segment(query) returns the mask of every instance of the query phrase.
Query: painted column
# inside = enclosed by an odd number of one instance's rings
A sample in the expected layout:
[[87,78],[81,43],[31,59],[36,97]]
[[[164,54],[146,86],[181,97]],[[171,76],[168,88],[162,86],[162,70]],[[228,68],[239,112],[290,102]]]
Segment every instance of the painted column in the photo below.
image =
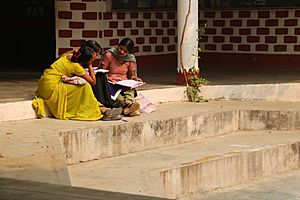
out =
[[178,51],[177,84],[186,84],[185,73],[191,73],[191,68],[195,67],[199,76],[198,59],[198,40],[197,42],[198,36],[198,0],[177,0],[177,4],[178,34]]

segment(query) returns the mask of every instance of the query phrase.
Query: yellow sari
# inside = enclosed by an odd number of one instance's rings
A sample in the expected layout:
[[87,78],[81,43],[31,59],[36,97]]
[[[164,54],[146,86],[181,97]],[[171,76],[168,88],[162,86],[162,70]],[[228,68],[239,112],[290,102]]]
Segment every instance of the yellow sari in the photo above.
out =
[[65,75],[70,77],[75,75],[80,76],[86,74],[85,70],[77,63],[72,62],[66,58],[68,55],[64,55],[61,57],[51,65],[49,69],[46,69],[41,77],[38,82],[38,88],[36,92],[36,97],[33,101],[32,104],[39,118],[45,117],[44,103],[48,106],[50,111],[56,118],[65,120],[69,119],[76,120],[98,120],[103,116],[100,111],[99,107],[102,106],[97,100],[94,95],[90,84],[78,85],[74,85],[63,82],[61,76]]

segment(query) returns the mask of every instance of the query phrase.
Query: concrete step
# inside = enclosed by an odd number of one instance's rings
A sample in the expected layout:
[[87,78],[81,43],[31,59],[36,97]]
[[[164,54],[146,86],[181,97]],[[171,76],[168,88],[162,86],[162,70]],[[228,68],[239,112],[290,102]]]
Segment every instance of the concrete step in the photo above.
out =
[[[0,122],[8,121],[12,121],[28,119],[33,119],[37,118],[37,117],[32,107],[32,100],[7,99],[6,101],[2,100],[1,102],[0,100]],[[179,87],[175,87],[160,89],[154,89],[144,90],[137,92],[143,95],[153,103],[156,104],[167,102],[186,101],[187,99],[185,92],[185,87],[181,86],[177,86]],[[51,115],[47,107],[45,109],[47,117],[51,117]]]
[[299,91],[300,87],[300,83],[279,83],[275,84],[255,84],[233,85],[208,85],[201,87],[202,95],[207,99],[214,99],[218,98],[231,99],[256,100],[279,101],[286,101],[297,102],[300,98],[300,94],[294,91]]
[[[155,113],[150,114],[137,118],[130,119],[131,121],[127,123],[123,123],[107,126],[98,126],[81,129],[60,131],[59,136],[63,146],[63,150],[66,154],[66,159],[68,164],[73,164],[86,161],[111,157],[168,146],[181,144],[195,141],[209,137],[213,137],[230,133],[239,130],[263,130],[267,129],[284,130],[300,130],[300,114],[299,107],[290,110],[286,110],[281,108],[266,110],[258,107],[267,106],[267,103],[261,105],[257,102],[250,106],[246,107],[247,103],[230,102],[213,102],[205,104],[186,103],[174,103],[161,105]],[[295,106],[300,103],[294,103]]]
[[[300,98],[300,94],[293,92],[300,90],[300,83],[281,83],[277,84],[259,84],[237,85],[206,85],[201,87],[201,95],[206,99],[225,99],[229,100],[233,99],[246,100],[256,100],[279,101],[284,101],[297,102]],[[37,118],[32,108],[31,104],[31,100],[9,99],[5,100],[3,97],[0,101],[0,121],[7,121],[27,119],[32,119]],[[166,102],[187,101],[186,90],[184,86],[171,86],[166,88],[160,89],[150,89],[138,91],[142,94],[152,102],[156,104]],[[18,92],[23,92],[23,88],[22,91]]]
[[68,168],[72,185],[82,187],[118,192],[144,195],[157,197],[174,198],[185,196],[198,192],[207,192],[250,182],[254,180],[266,178],[278,173],[289,172],[300,168],[300,131],[285,131],[265,130],[263,131],[241,131],[228,135],[203,139],[199,142],[181,145],[118,157],[101,160],[82,163],[75,165],[69,165]]
[[87,122],[79,121],[58,120],[50,118],[0,122],[0,177],[14,178],[67,185],[71,184],[66,164],[76,164],[97,159],[101,159],[170,146],[202,140],[204,138],[224,135],[239,130],[300,130],[299,116],[300,102],[277,102],[255,101],[211,101],[201,104],[186,102],[176,102],[160,104],[155,112],[148,114],[143,113],[140,117],[126,118],[121,121],[106,122],[102,121],[91,121]]
[[220,190],[212,192],[195,194],[181,198],[180,200],[237,200],[254,200],[252,199],[259,200],[300,200],[300,170],[289,173],[285,173],[263,180],[256,180],[251,183],[229,188],[224,190]]

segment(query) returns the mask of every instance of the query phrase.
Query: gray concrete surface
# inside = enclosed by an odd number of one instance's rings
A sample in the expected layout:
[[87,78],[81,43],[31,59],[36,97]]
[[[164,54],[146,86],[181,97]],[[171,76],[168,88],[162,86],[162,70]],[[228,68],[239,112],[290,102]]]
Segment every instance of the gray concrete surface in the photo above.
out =
[[[125,118],[126,121],[118,122],[90,122],[62,121],[53,119],[33,120],[22,120],[17,122],[0,122],[0,164],[2,168],[0,171],[0,177],[6,177],[55,183],[67,185],[70,184],[68,170],[63,156],[65,152],[60,147],[60,139],[56,133],[62,130],[87,129],[91,127],[108,126],[126,123],[143,123],[143,120],[155,120],[159,118],[167,120],[171,116],[182,115],[187,116],[204,112],[217,112],[235,109],[237,106],[244,109],[279,110],[278,115],[283,115],[279,122],[284,122],[290,111],[299,110],[300,104],[296,102],[269,102],[249,101],[239,102],[233,101],[223,102],[212,101],[205,104],[182,104],[183,108],[177,104],[162,105],[157,112],[148,115],[144,114],[140,117],[134,118]],[[225,85],[279,83],[299,83],[300,72],[296,70],[288,70],[283,67],[282,70],[266,69],[265,70],[239,67],[235,68],[219,66],[213,67],[201,66],[203,77],[210,81],[209,85]],[[81,199],[85,198],[90,199],[107,199],[107,195],[112,199],[144,199],[139,196],[125,195],[116,193],[104,192],[104,196],[96,191],[87,190],[79,195],[75,194],[73,188],[71,190],[64,186],[55,186],[53,190],[43,189],[33,189],[41,185],[41,183],[35,183],[32,188],[26,188],[30,183],[26,182],[19,186],[16,182],[10,184],[1,182],[0,187],[0,199],[57,199]],[[36,88],[38,78],[40,73],[0,72],[0,103],[5,102],[13,102],[31,99]],[[296,191],[298,188],[294,187],[299,180],[295,174],[295,178],[282,179],[281,183],[272,183],[266,187],[262,186],[242,192],[234,193],[222,194],[219,196],[207,196],[208,199],[222,199],[222,197],[229,199],[299,199]],[[152,70],[146,71],[140,71],[140,75],[147,83],[143,89],[169,88],[175,86],[176,78],[176,66],[158,73]],[[268,111],[267,112],[252,113],[253,120],[247,122],[248,128],[258,127],[262,128],[277,129],[276,123],[273,127],[267,121],[260,123],[262,118],[268,115]],[[284,126],[282,123],[280,126],[287,129],[291,129],[290,125]],[[297,127],[292,121],[285,121],[291,124],[292,123]],[[284,183],[287,183],[287,187],[283,187]],[[89,168],[86,173],[90,173]],[[272,190],[275,186],[276,191]],[[294,188],[289,190],[285,188]],[[294,122],[298,123],[299,119]],[[297,117],[296,113],[293,117]]]
[[69,176],[65,162],[65,157],[61,147],[61,144],[58,137],[55,122],[47,128],[42,126],[38,120],[29,121],[25,120],[23,121],[17,121],[6,124],[0,123],[0,177],[12,178],[24,180],[29,180],[66,185],[70,185],[70,181]]
[[[1,166],[0,177],[15,178],[64,184],[68,184],[68,175],[66,169],[66,156],[73,152],[78,153],[72,157],[85,156],[90,159],[83,157],[85,161],[91,159],[97,159],[97,153],[102,150],[108,152],[106,149],[100,149],[95,144],[100,141],[102,135],[100,130],[113,130],[117,132],[122,129],[116,129],[123,127],[123,132],[138,125],[142,128],[144,123],[153,124],[152,128],[145,132],[138,129],[135,131],[145,134],[141,135],[136,135],[128,133],[108,134],[107,147],[108,150],[115,145],[118,154],[106,154],[112,156],[114,156],[135,151],[128,151],[131,147],[136,149],[135,145],[130,145],[130,141],[136,141],[132,144],[137,144],[140,150],[145,150],[150,147],[154,148],[161,147],[165,145],[173,145],[205,137],[203,127],[200,122],[207,123],[201,116],[208,116],[207,113],[214,113],[230,111],[240,108],[245,109],[283,111],[275,113],[274,118],[277,122],[289,120],[291,122],[298,116],[296,111],[300,109],[300,103],[293,102],[232,101],[209,101],[211,102],[201,104],[185,102],[167,103],[159,105],[154,113],[147,114],[143,114],[139,117],[125,118],[121,121],[106,122],[102,121],[90,121],[92,122],[58,120],[49,118],[45,119],[22,120],[18,121],[0,122],[0,162]],[[200,116],[197,131],[194,138],[179,138],[180,134],[180,127],[183,128],[179,122],[182,119],[192,122],[193,116]],[[264,118],[264,116],[274,116],[267,112],[259,112],[253,114],[253,120],[246,123],[252,127],[277,129],[278,126],[270,126],[268,122],[273,118]],[[217,135],[227,133],[234,129],[231,128],[223,130],[226,124],[220,124],[213,129],[208,128],[204,130],[209,130],[224,131],[216,133]],[[172,130],[173,127],[178,128],[177,135],[166,134],[161,130]],[[143,147],[143,142],[139,139],[140,137],[149,144],[153,141],[153,145]],[[300,123],[296,123],[297,126],[289,126],[288,129],[297,129]],[[216,119],[213,114],[209,119],[213,123]],[[154,141],[158,141],[161,145],[157,145]],[[268,119],[262,123],[261,119]],[[82,151],[68,151],[73,149]],[[190,128],[193,126],[187,125],[186,128]],[[179,120],[177,126],[175,120]],[[65,137],[64,133],[70,133]],[[98,149],[93,151],[94,146]],[[123,148],[125,151],[118,151]],[[275,116],[283,116],[280,118]],[[71,140],[67,140],[68,136]]]
[[158,198],[146,196],[128,194],[124,193],[104,191],[75,187],[58,185],[46,183],[42,183],[29,181],[9,179],[0,178],[0,200],[62,200],[165,200],[162,198]]
[[132,154],[124,156],[72,165],[68,165],[72,186],[78,186],[111,191],[115,191],[161,197],[173,198],[183,196],[197,191],[201,192],[212,191],[218,188],[222,188],[245,183],[258,178],[264,178],[282,172],[289,172],[300,168],[300,163],[299,158],[300,154],[298,150],[299,146],[300,136],[299,131],[245,131],[228,135],[205,139],[196,143],[177,146]]
[[[143,171],[140,173],[133,168],[145,164],[152,163],[152,157],[146,156],[134,161],[122,158],[130,164],[123,163],[114,165],[107,164],[106,169],[97,169],[100,165],[95,166],[95,170],[89,167],[81,167],[95,162],[89,162],[80,164],[77,172],[75,173],[76,165],[67,166],[65,161],[66,157],[66,149],[62,148],[65,144],[60,136],[64,132],[69,132],[71,136],[77,131],[99,129],[121,126],[130,127],[136,124],[142,125],[150,121],[156,122],[153,124],[154,135],[161,137],[164,133],[161,128],[172,128],[173,124],[173,120],[185,117],[192,119],[196,115],[207,115],[207,113],[214,113],[231,111],[239,109],[246,110],[257,110],[252,113],[246,112],[239,112],[239,116],[250,120],[245,123],[240,123],[244,129],[269,129],[272,134],[274,130],[281,129],[289,130],[287,133],[277,138],[277,142],[271,144],[284,144],[284,155],[292,155],[292,146],[297,144],[299,133],[294,134],[292,130],[300,129],[299,118],[300,102],[276,102],[254,101],[212,101],[200,104],[187,102],[181,102],[165,103],[158,106],[155,112],[132,118],[125,118],[121,121],[108,122],[100,121],[87,122],[77,121],[68,121],[52,119],[41,119],[25,120],[5,122],[0,122],[0,177],[55,183],[66,185],[70,184],[69,175],[71,178],[71,183],[86,184],[86,187],[94,187],[94,185],[106,187],[110,180],[105,180],[101,177],[108,177],[120,175],[125,175],[121,169],[128,167],[131,172],[126,173],[130,178],[148,180],[151,186],[151,180],[159,180],[157,175],[151,176],[159,169],[167,170],[172,169],[179,169],[182,163],[198,164],[196,161],[206,156],[202,153],[200,157],[184,160],[177,159],[181,154],[184,158],[184,152],[179,152],[174,155],[168,154],[159,149],[157,155],[161,154],[159,163],[163,163],[174,157],[173,164],[162,167],[158,166],[150,171]],[[141,188],[142,191],[149,195],[154,196],[150,189],[139,183],[132,184],[125,180],[119,180],[116,184],[121,191],[123,187],[130,186],[135,190],[136,194],[141,194],[137,189]],[[253,143],[249,146],[254,147],[260,144],[258,141],[265,145],[272,141],[268,135],[275,136],[267,132],[253,138]],[[108,141],[120,144],[120,138],[116,136]],[[283,167],[286,171],[295,169],[290,162],[284,162],[279,165],[289,164],[293,168]],[[78,142],[69,144],[80,148],[82,140],[73,140]],[[237,151],[240,148],[245,149],[247,144],[237,143]],[[85,143],[87,150],[94,145],[94,143]],[[159,126],[158,121],[164,121],[169,123]],[[215,148],[215,137],[210,146]],[[273,171],[274,173],[281,172],[279,168]],[[251,134],[245,138],[250,142]],[[100,162],[109,162],[110,159],[99,161]],[[144,134],[144,137],[149,139],[149,135]],[[212,122],[218,118],[211,117]],[[86,137],[90,137],[94,134],[87,134]],[[155,183],[156,189],[161,186]],[[234,149],[226,149],[231,153]],[[172,136],[165,135],[167,139]],[[133,134],[131,139],[136,139]],[[260,138],[266,136],[266,140]],[[105,171],[110,169],[115,171]],[[101,185],[99,181],[104,181]],[[219,128],[222,128],[221,123]],[[121,177],[116,177],[114,180]],[[269,153],[274,152],[270,150]]]
[[264,181],[258,180],[250,184],[236,187],[228,188],[225,190],[215,191],[211,193],[200,194],[196,194],[179,199],[182,200],[300,200],[300,170],[288,174],[284,173],[274,177],[268,179]]

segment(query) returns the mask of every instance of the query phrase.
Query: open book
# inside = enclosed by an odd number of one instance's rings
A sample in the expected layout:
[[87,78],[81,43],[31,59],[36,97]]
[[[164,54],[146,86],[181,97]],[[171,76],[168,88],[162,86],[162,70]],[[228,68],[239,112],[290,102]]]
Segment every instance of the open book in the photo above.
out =
[[145,84],[145,82],[138,81],[132,80],[123,80],[121,81],[115,82],[107,81],[110,83],[114,85],[118,85],[130,88],[131,89],[141,86]]

